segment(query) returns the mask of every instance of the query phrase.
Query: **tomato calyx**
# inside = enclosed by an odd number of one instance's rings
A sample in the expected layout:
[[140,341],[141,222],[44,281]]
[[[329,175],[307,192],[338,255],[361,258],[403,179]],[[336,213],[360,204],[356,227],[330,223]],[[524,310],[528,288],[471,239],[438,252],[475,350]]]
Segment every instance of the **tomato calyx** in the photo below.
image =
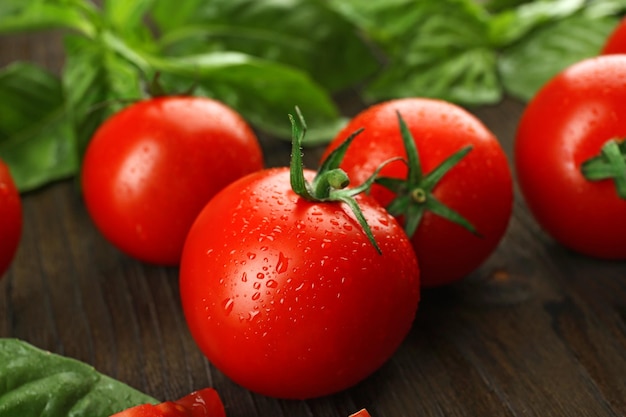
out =
[[626,199],[626,139],[610,139],[601,148],[600,154],[585,161],[581,166],[581,171],[584,177],[591,181],[599,181],[609,179],[614,181],[618,196],[622,199]]
[[396,112],[407,157],[408,173],[406,179],[383,177],[375,179],[377,183],[394,192],[396,196],[387,207],[387,211],[394,216],[404,216],[405,223],[403,228],[409,237],[413,236],[418,227],[425,212],[429,211],[463,227],[475,235],[480,235],[473,225],[459,213],[446,206],[433,195],[433,190],[442,178],[461,160],[473,149],[471,145],[466,146],[451,155],[429,173],[424,175],[415,142],[412,135],[400,113]]
[[354,197],[361,193],[369,191],[380,171],[390,160],[384,163],[361,185],[348,188],[350,181],[346,172],[339,166],[350,144],[363,129],[356,130],[322,162],[312,182],[307,181],[304,176],[304,167],[302,157],[302,144],[307,128],[305,121],[298,107],[296,107],[297,118],[290,114],[289,116],[292,127],[292,151],[290,165],[290,180],[293,191],[298,195],[308,201],[321,203],[328,202],[343,202],[350,208],[367,237],[378,253],[383,254],[373,235],[372,231]]

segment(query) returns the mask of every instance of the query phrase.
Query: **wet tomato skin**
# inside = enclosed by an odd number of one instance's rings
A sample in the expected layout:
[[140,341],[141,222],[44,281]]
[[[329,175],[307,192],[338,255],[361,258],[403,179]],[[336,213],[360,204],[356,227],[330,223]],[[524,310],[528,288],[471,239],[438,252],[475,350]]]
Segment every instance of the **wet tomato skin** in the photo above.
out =
[[[458,106],[441,100],[412,97],[381,102],[358,113],[327,147],[322,158],[326,156],[353,132],[361,128],[365,129],[354,140],[340,165],[354,182],[364,181],[383,162],[398,156],[406,157],[397,117],[400,112],[414,138],[424,175],[428,174],[445,159],[467,145],[473,146],[472,150],[438,182],[433,191],[434,197],[466,218],[477,230],[479,234],[473,234],[459,225],[427,211],[411,240],[416,252],[421,271],[421,282],[424,287],[435,287],[459,281],[481,265],[493,252],[505,234],[512,212],[513,190],[511,171],[507,157],[494,134],[475,116]],[[398,161],[390,163],[379,173],[383,176],[402,179],[407,177],[407,164]],[[396,195],[379,185],[374,185],[370,194],[386,207]]]
[[108,240],[123,252],[141,261],[164,265],[175,265],[179,263],[185,237],[196,216],[211,197],[226,185],[246,174],[263,168],[262,151],[254,133],[243,118],[231,108],[215,100],[200,97],[170,96],[149,99],[135,103],[109,118],[97,131],[88,146],[82,166],[82,188],[87,209],[96,226]]
[[397,222],[374,200],[364,194],[356,197],[382,251],[382,255],[378,254],[349,210],[340,203],[311,203],[297,196],[290,188],[288,168],[275,168],[249,175],[225,188],[206,206],[192,227],[184,248],[180,274],[180,289],[185,316],[191,332],[202,351],[214,365],[237,383],[253,391],[273,397],[301,399],[331,394],[353,385],[373,372],[391,356],[409,331],[419,301],[419,269],[410,244]]
[[18,248],[22,232],[22,228],[23,224],[21,199],[8,167],[3,161],[0,161],[0,279],[8,268],[12,261]]
[[528,104],[520,120],[516,135],[514,151],[515,165],[521,192],[528,207],[540,226],[557,241],[574,251],[598,258],[626,259],[626,200],[619,198],[613,180],[590,181],[582,174],[581,167],[584,162],[599,155],[602,147],[609,139],[626,139],[626,55],[607,55],[588,59],[570,66],[551,79]]

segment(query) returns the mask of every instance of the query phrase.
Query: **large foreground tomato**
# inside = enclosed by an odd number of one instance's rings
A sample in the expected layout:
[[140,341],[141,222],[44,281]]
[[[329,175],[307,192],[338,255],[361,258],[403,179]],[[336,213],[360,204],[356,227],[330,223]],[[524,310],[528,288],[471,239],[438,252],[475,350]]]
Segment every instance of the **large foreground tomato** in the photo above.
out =
[[544,86],[528,105],[519,123],[515,146],[515,162],[521,190],[529,208],[540,225],[558,241],[576,251],[601,258],[626,258],[626,175],[623,140],[626,134],[626,55],[608,55],[582,61],[569,67],[557,75]]
[[[216,195],[202,211],[190,231],[184,249],[180,270],[180,288],[185,316],[192,334],[200,348],[213,364],[236,382],[253,391],[274,397],[303,399],[325,395],[350,387],[376,370],[395,352],[411,326],[419,301],[419,274],[415,254],[401,227],[373,198],[362,194],[354,197],[380,251],[373,245],[349,205],[338,201],[311,201],[294,192],[290,183],[290,171],[286,168],[275,168],[251,174],[230,185]],[[306,170],[308,179],[314,174]]]
[[624,18],[617,26],[609,36],[606,41],[601,51],[602,54],[626,54],[626,18]]
[[0,161],[0,278],[5,273],[13,258],[17,249],[20,240],[22,228],[22,213],[21,202],[19,194],[14,183],[7,165]]
[[261,148],[252,130],[234,110],[217,101],[198,97],[162,97],[139,102],[114,115],[98,129],[87,149],[82,170],[82,182],[86,206],[95,224],[107,239],[124,252],[140,260],[152,263],[170,265],[178,264],[186,234],[198,213],[211,197],[229,183],[248,173],[261,169],[263,165]]
[[[412,220],[420,222],[411,239],[420,264],[422,286],[433,286],[446,284],[459,280],[475,269],[493,252],[506,230],[512,209],[512,181],[508,160],[495,136],[474,116],[456,105],[443,101],[420,98],[408,98],[384,102],[366,109],[352,119],[327,148],[325,156],[352,132],[360,128],[365,129],[354,140],[341,165],[353,180],[361,181],[368,176],[384,161],[397,156],[408,157],[402,137],[398,114],[402,116],[417,149],[419,169],[414,169],[411,184],[401,184],[401,193],[410,199],[407,210],[420,213]],[[381,175],[404,180],[408,175],[407,165],[401,162],[392,162],[381,171]],[[398,195],[378,185],[372,188],[372,195],[387,207]],[[441,178],[439,169],[445,160],[459,156],[464,149],[469,151],[459,162],[449,168]],[[473,226],[474,232],[450,219],[463,218]],[[406,211],[398,217],[406,221]],[[442,205],[449,209],[447,213],[443,213]]]

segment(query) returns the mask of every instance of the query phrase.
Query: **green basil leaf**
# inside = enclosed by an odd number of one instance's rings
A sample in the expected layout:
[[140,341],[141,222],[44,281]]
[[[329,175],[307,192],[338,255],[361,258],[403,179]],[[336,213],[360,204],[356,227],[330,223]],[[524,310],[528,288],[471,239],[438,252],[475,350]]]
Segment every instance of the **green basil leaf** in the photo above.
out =
[[198,4],[192,14],[187,6],[184,10],[175,10],[171,1],[161,0],[157,4],[153,14],[155,20],[163,32],[161,43],[167,54],[178,56],[216,51],[236,51],[295,67],[307,73],[319,84],[333,92],[355,85],[373,74],[380,66],[371,50],[360,36],[357,29],[322,1],[301,0],[271,1],[245,0],[217,0]]
[[215,53],[177,58],[149,58],[155,69],[160,73],[167,90],[174,89],[180,90],[193,85],[197,86],[196,92],[221,100],[241,113],[251,124],[264,131],[280,138],[289,138],[291,134],[288,117],[296,104],[306,114],[311,127],[307,133],[306,146],[330,141],[345,121],[339,115],[337,107],[327,92],[308,77],[306,73],[275,62],[259,59],[245,54],[233,52],[215,52]]
[[74,359],[54,354],[37,348],[25,342],[16,339],[0,338],[0,417],[30,416],[69,417],[107,417],[115,413],[136,405],[148,403],[155,404],[157,400],[105,375],[98,373],[93,367]]
[[0,157],[9,165],[16,184],[20,191],[28,191],[51,181],[67,177],[75,173],[78,163],[73,133],[66,111],[61,83],[56,76],[34,65],[25,63],[15,63],[0,71]]
[[67,36],[65,40],[66,62],[63,73],[63,82],[68,111],[76,137],[78,154],[82,155],[87,144],[95,131],[104,120],[130,102],[144,98],[140,73],[134,65],[97,40],[92,40],[78,36]]
[[525,100],[530,100],[543,85],[564,68],[577,62],[597,55],[618,18],[615,16],[591,17],[583,13],[579,13],[567,18],[542,27],[530,33],[511,47],[504,49],[499,62],[499,68],[503,83],[507,92],[512,96]]
[[[154,0],[135,0],[131,1],[125,0],[104,0],[103,5],[102,14],[107,26],[110,30],[114,30],[117,35],[123,37],[127,42],[131,42],[137,47],[145,49],[151,49],[153,42],[153,36],[148,25],[145,22],[146,15],[153,5]],[[171,2],[175,4],[181,2]]]
[[489,37],[489,16],[485,10],[470,0],[448,0],[419,2],[396,0],[388,2],[367,2],[363,0],[336,1],[336,7],[353,20],[367,29],[369,36],[376,41],[387,56],[388,65],[366,89],[366,98],[371,101],[410,96],[434,97],[464,104],[481,104],[497,102],[501,97],[501,87],[497,74],[497,56]]
[[536,27],[547,22],[552,22],[569,16],[582,9],[585,6],[586,0],[543,0],[526,3],[514,8],[509,9],[494,16],[490,24],[491,35],[494,45],[505,46],[510,44],[520,39]]
[[306,111],[312,127],[305,145],[329,142],[345,121],[340,116],[335,103],[326,90],[320,86],[305,72],[276,62],[262,59],[238,52],[217,52],[177,57],[164,56],[150,53],[132,46],[112,32],[107,32],[102,38],[107,50],[114,51],[126,60],[141,69],[141,73],[148,77],[158,73],[166,92],[181,92],[195,86],[194,93],[207,95],[224,102],[239,112],[254,126],[277,137],[288,139],[291,134],[287,117],[296,105]]
[[85,12],[92,9],[91,3],[84,0],[3,0],[0,4],[0,34],[14,32],[43,30],[52,28],[73,29],[86,34],[92,34],[95,29],[92,22],[88,18]]

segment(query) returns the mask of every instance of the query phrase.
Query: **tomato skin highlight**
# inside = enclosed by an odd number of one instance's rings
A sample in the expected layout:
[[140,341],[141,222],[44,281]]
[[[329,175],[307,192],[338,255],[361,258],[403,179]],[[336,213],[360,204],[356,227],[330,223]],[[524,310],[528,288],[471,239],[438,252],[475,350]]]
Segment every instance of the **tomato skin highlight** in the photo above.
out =
[[601,55],[614,54],[626,54],[626,18],[623,18],[621,21],[611,33],[607,39],[601,50]]
[[9,267],[17,251],[21,237],[23,224],[21,199],[8,167],[4,162],[0,160],[0,279]]
[[518,126],[514,150],[520,188],[531,213],[544,230],[557,241],[576,252],[599,258],[616,259],[626,259],[626,201],[618,197],[613,180],[589,181],[583,175],[580,168],[585,161],[598,155],[603,144],[611,139],[626,138],[626,108],[623,103],[626,99],[626,55],[607,55],[585,60],[568,67],[549,81],[528,104]]
[[[372,106],[357,114],[326,148],[323,158],[352,132],[359,128],[364,128],[345,155],[341,166],[355,182],[363,181],[383,162],[397,156],[406,157],[397,118],[397,110],[402,115],[415,141],[424,174],[428,174],[445,159],[468,144],[474,148],[443,177],[432,193],[437,199],[466,218],[478,230],[479,236],[448,220],[427,211],[411,240],[419,261],[422,286],[427,287],[445,285],[460,280],[479,266],[494,251],[506,231],[512,211],[513,190],[511,172],[507,158],[495,136],[477,118],[460,107],[444,101],[424,98],[407,98],[387,101]],[[402,162],[392,162],[381,171],[381,177],[407,178],[407,166]],[[370,194],[386,207],[394,197],[394,193],[376,184]]]
[[[278,398],[305,399],[331,394],[352,386],[379,368],[395,351],[410,329],[419,302],[419,270],[410,243],[395,220],[370,197],[359,194],[356,198],[383,253],[379,255],[350,211],[340,203],[317,203],[306,201],[291,191],[288,168],[275,168],[249,175],[225,188],[201,212],[188,235],[180,268],[180,289],[184,313],[191,332],[201,350],[214,365],[237,383],[255,392]],[[304,171],[309,178],[314,174],[310,171]]]
[[82,170],[82,185],[87,209],[96,226],[111,243],[130,256],[149,263],[176,266],[179,262],[185,237],[196,216],[212,196],[229,183],[249,173],[263,168],[263,155],[256,136],[242,117],[233,110],[220,102],[208,98],[175,96],[155,98],[138,102],[124,109],[104,122],[95,134],[85,154]]

